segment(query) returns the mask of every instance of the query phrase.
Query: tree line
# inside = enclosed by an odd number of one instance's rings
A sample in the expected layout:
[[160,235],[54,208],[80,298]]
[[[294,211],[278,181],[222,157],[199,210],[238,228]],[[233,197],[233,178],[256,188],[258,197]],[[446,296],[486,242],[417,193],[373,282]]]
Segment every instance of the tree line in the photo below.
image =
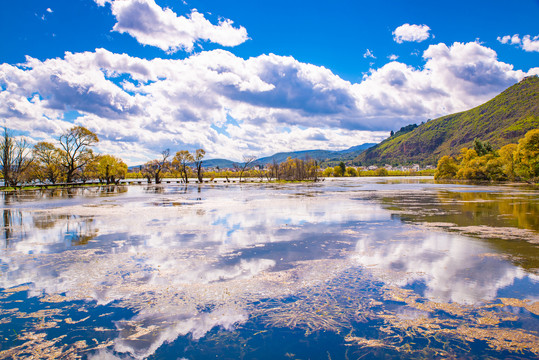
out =
[[519,139],[518,144],[508,144],[497,150],[493,149],[490,143],[475,139],[473,148],[462,148],[460,154],[455,158],[448,156],[444,156],[439,160],[435,174],[435,179],[452,179],[475,180],[502,181],[514,181],[539,182],[539,129],[535,129],[527,132],[523,138]]
[[[96,155],[91,148],[100,141],[96,134],[82,126],[75,126],[60,135],[56,144],[48,142],[39,142],[32,147],[24,138],[16,138],[5,127],[3,136],[0,140],[0,164],[5,186],[14,186],[35,181],[53,184],[62,183],[85,182],[96,179],[105,184],[117,183],[126,177],[128,172],[127,165],[118,157],[107,154]],[[244,156],[242,163],[235,163],[233,171],[211,171],[205,174],[202,165],[205,152],[202,148],[192,153],[186,150],[180,150],[172,156],[168,149],[162,152],[160,157],[142,165],[138,174],[157,184],[161,183],[163,177],[180,177],[186,183],[193,177],[202,182],[205,175],[213,179],[218,176],[231,177],[239,177],[240,183],[245,176],[269,180],[288,181],[318,180],[320,176],[352,176],[371,175],[347,166],[342,162],[334,167],[328,167],[322,172],[317,161],[313,159],[288,159],[280,164],[275,161],[264,169],[252,169],[256,158],[252,156]],[[539,129],[529,131],[517,144],[509,144],[495,151],[490,144],[476,139],[472,149],[463,148],[458,157],[444,156],[439,160],[434,179],[451,179],[537,182],[539,178]],[[378,169],[382,174],[375,171],[372,175],[377,176],[392,175],[384,169]]]
[[0,164],[4,181],[4,186],[17,186],[18,184],[36,181],[53,184],[62,183],[85,182],[92,179],[97,179],[101,182],[109,184],[115,183],[124,178],[127,172],[127,166],[120,158],[107,154],[95,155],[92,148],[99,140],[96,134],[81,126],[75,126],[60,135],[56,144],[42,141],[32,146],[24,139],[14,137],[8,129],[4,127],[4,133],[0,143]]
[[[117,183],[127,176],[128,170],[126,163],[116,156],[105,154],[96,155],[92,148],[100,141],[96,134],[82,126],[75,126],[60,135],[56,144],[42,141],[32,146],[22,137],[16,138],[6,127],[0,143],[0,163],[5,186],[15,186],[36,181],[45,184],[84,182],[97,179],[106,184]],[[141,166],[137,175],[146,178],[149,183],[161,183],[164,177],[181,178],[186,184],[193,176],[201,183],[205,174],[202,166],[205,153],[205,149],[198,149],[193,153],[186,150],[181,150],[172,155],[168,149],[162,152],[159,158],[150,161]],[[240,183],[245,176],[282,180],[317,180],[319,175],[319,167],[316,160],[288,159],[279,165],[275,162],[263,170],[252,169],[256,156],[244,156],[242,163],[235,163],[233,171],[226,171],[222,174],[228,179],[228,176],[239,177]],[[211,171],[210,177],[215,177],[216,173]]]
[[244,156],[242,163],[234,163],[232,169],[220,169],[204,171],[202,164],[205,153],[204,149],[198,149],[192,154],[185,150],[178,151],[174,156],[171,156],[168,150],[163,151],[160,159],[151,161],[142,166],[139,172],[132,173],[129,177],[145,177],[149,183],[154,182],[157,184],[161,183],[163,178],[181,178],[184,183],[188,183],[190,178],[195,178],[199,182],[203,182],[203,176],[212,180],[217,177],[226,178],[226,182],[231,180],[228,178],[239,178],[240,183],[245,177],[256,178],[260,178],[261,180],[294,181],[302,181],[306,180],[317,181],[319,177],[319,166],[317,161],[312,159],[293,159],[289,157],[287,160],[281,163],[274,162],[263,169],[257,169],[253,166],[256,159],[254,156]]

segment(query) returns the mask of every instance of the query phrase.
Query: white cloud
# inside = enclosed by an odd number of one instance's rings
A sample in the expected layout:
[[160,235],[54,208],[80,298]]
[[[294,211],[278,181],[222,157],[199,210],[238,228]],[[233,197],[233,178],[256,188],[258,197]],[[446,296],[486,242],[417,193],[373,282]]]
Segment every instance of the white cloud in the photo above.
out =
[[394,54],[392,54],[388,56],[388,59],[392,61],[394,61],[398,59],[400,57]]
[[518,45],[524,50],[528,52],[539,52],[539,36],[534,36],[532,39],[531,35],[524,35],[521,40],[519,34],[514,34],[513,36],[509,35],[506,35],[502,37],[498,37],[497,39],[500,43],[505,44]]
[[497,40],[503,44],[507,44],[511,38],[511,36],[507,35],[506,36],[500,37],[497,38]]
[[223,19],[216,26],[195,9],[188,16],[179,16],[169,8],[163,9],[152,0],[94,0],[100,6],[110,3],[112,12],[118,22],[113,26],[114,31],[131,35],[141,44],[155,46],[169,53],[181,50],[192,51],[195,44],[199,41],[207,41],[226,46],[236,46],[248,40],[247,30],[243,27],[234,27],[232,21],[228,19]]
[[54,12],[50,9],[52,8],[48,8],[45,10],[49,13],[53,13]]
[[373,53],[372,53],[370,49],[367,49],[365,53],[363,55],[364,58],[371,58],[376,59],[376,58]]
[[429,35],[430,28],[426,25],[411,25],[407,23],[398,27],[393,31],[394,39],[397,43],[401,43],[405,41],[410,42],[421,42],[429,38],[430,34]]
[[522,40],[522,47],[525,51],[532,52],[539,52],[539,36],[535,36],[532,39],[530,35],[525,35]]
[[387,128],[397,128],[394,120],[398,118],[418,122],[425,118],[431,118],[468,109],[483,103],[527,75],[539,73],[539,68],[531,69],[528,73],[518,70],[514,70],[512,65],[498,61],[494,51],[477,43],[456,43],[449,47],[443,43],[429,46],[422,56],[426,61],[424,69],[417,69],[399,62],[391,62],[378,69],[371,71],[361,83],[353,85],[355,97],[358,102],[359,111],[363,116],[363,123],[371,122]]
[[[31,138],[52,140],[74,123],[86,126],[100,137],[99,151],[117,154],[133,165],[149,160],[166,148],[172,150],[205,148],[209,157],[223,157],[239,160],[246,152],[259,156],[265,156],[280,151],[313,148],[341,149],[354,145],[382,140],[390,129],[478,106],[527,75],[539,73],[539,67],[526,73],[498,60],[493,50],[476,42],[448,46],[444,44],[431,45],[423,54],[425,65],[421,70],[396,61],[370,71],[359,84],[345,81],[326,68],[271,54],[245,59],[240,58],[225,50],[202,52],[182,60],[142,59],[98,49],[94,52],[66,53],[65,57],[42,61],[29,57],[23,65],[0,64],[0,117],[5,118],[11,128],[30,132]],[[78,111],[81,116],[68,122],[64,115],[65,111]]]

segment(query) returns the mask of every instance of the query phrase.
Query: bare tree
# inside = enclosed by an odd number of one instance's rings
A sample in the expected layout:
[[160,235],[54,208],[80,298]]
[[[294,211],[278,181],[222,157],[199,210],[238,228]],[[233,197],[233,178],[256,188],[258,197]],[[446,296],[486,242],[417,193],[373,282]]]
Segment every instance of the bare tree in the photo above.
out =
[[202,164],[202,159],[205,155],[205,151],[202,149],[197,149],[194,158],[194,162],[196,167],[197,173],[197,177],[199,182],[202,183],[203,179]]
[[63,150],[62,163],[66,170],[66,181],[69,183],[73,181],[73,178],[76,171],[84,166],[93,159],[93,154],[90,147],[96,144],[99,140],[96,134],[82,126],[75,126],[60,136],[59,141]]
[[244,155],[243,158],[243,163],[239,164],[235,163],[233,165],[235,169],[235,170],[239,172],[239,181],[241,184],[242,177],[244,173],[248,168],[256,159],[256,157],[252,155]]
[[5,186],[16,186],[22,179],[24,175],[29,168],[33,161],[29,145],[25,139],[16,140],[8,130],[4,126],[4,135],[0,142],[0,150],[1,154],[0,159],[0,165],[2,168]]
[[168,169],[169,165],[168,158],[170,157],[170,153],[169,149],[165,149],[161,154],[162,155],[160,159],[153,160],[145,164],[143,171],[143,173],[148,180],[148,183],[152,183],[151,182],[152,177],[157,185],[161,183],[162,173]]
[[180,172],[183,177],[186,184],[188,183],[188,177],[187,164],[191,163],[195,160],[193,156],[189,151],[185,150],[181,150],[176,153],[174,157],[173,162],[179,168]]

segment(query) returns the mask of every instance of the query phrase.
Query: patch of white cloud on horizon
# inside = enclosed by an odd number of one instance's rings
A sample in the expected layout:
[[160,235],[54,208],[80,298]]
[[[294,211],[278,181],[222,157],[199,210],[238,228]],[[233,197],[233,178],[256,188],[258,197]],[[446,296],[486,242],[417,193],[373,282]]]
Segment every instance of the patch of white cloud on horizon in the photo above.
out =
[[406,23],[395,29],[392,33],[394,37],[394,41],[398,43],[409,42],[421,42],[429,38],[430,27],[426,25],[417,25]]
[[239,45],[249,39],[246,29],[242,27],[233,27],[233,21],[226,19],[221,20],[215,26],[194,8],[188,16],[179,16],[169,8],[163,8],[156,4],[155,0],[93,0],[100,6],[110,3],[112,13],[117,21],[112,30],[122,33],[126,33],[135,38],[139,43],[157,47],[168,53],[172,53],[182,50],[191,52],[198,41],[207,41],[230,47]]
[[506,35],[502,37],[497,37],[497,39],[500,43],[505,44],[517,45],[527,52],[539,52],[539,35],[532,38],[531,35],[524,35],[521,39],[518,33],[513,35]]
[[[62,132],[75,124],[85,126],[96,132],[101,140],[97,149],[121,156],[131,165],[155,158],[165,148],[172,150],[204,148],[208,157],[224,157],[239,161],[246,153],[265,157],[276,152],[312,148],[338,150],[366,142],[377,142],[386,137],[389,130],[396,130],[404,125],[471,108],[486,101],[527,75],[539,73],[539,67],[526,73],[498,60],[493,50],[474,42],[465,44],[460,43],[431,45],[424,53],[425,65],[421,70],[395,60],[366,74],[362,82],[354,84],[342,79],[326,68],[300,62],[291,57],[263,55],[245,60],[225,50],[202,52],[182,60],[142,59],[97,48],[94,52],[68,53],[63,57],[42,61],[28,57],[26,63],[18,66],[0,63],[0,100],[5,106],[0,107],[0,115],[6,118],[11,128],[30,132],[32,137],[52,141]],[[64,120],[64,111],[76,110],[83,115],[71,121]],[[216,131],[211,125],[225,128],[228,135]],[[229,116],[239,124],[227,123]]]

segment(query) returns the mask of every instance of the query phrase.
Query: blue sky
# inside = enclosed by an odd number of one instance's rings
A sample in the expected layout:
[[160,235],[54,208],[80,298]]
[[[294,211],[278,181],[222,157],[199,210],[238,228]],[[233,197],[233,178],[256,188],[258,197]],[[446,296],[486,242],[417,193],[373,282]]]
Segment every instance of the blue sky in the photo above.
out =
[[459,1],[447,2],[423,1],[275,1],[269,2],[235,1],[126,0],[35,0],[6,2],[0,15],[0,65],[0,117],[9,128],[26,135],[33,141],[53,140],[72,124],[81,124],[96,132],[101,140],[98,151],[120,155],[132,164],[151,159],[164,148],[172,150],[206,148],[209,157],[240,159],[245,154],[264,156],[275,152],[310,148],[339,149],[367,142],[379,141],[401,126],[473,107],[489,99],[526,76],[539,73],[538,1]]

